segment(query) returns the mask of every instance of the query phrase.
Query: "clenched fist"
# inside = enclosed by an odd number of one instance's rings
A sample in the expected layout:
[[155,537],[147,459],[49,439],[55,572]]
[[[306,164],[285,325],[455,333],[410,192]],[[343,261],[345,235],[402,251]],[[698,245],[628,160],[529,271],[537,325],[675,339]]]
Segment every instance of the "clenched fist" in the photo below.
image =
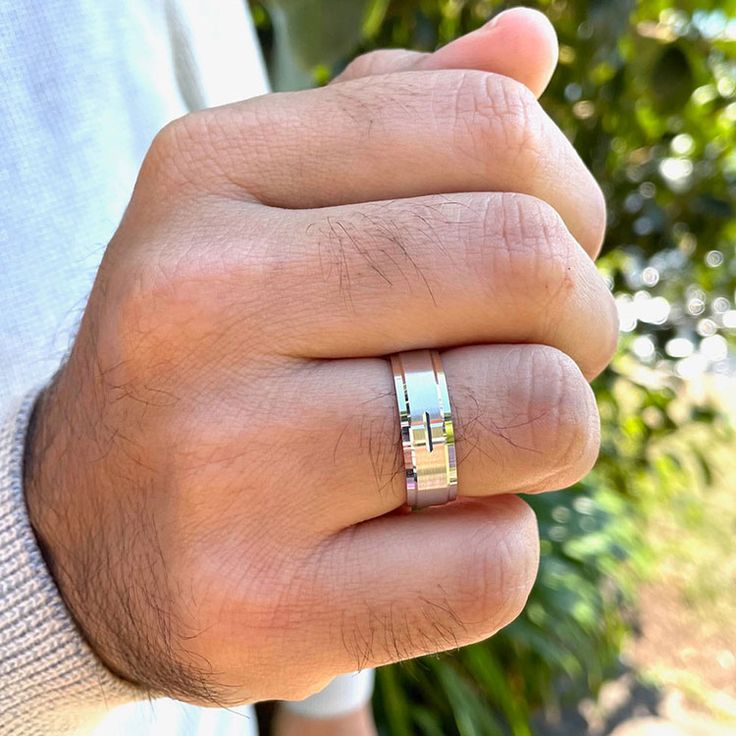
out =
[[[107,250],[70,358],[39,403],[28,463],[28,502],[34,526],[68,606],[94,649],[114,672],[147,688],[195,702],[226,703],[307,696],[340,673],[467,644],[489,636],[520,613],[534,579],[539,554],[534,514],[513,494],[562,488],[581,478],[595,461],[599,439],[597,410],[588,383],[610,360],[618,331],[613,300],[593,264],[606,225],[603,194],[567,140],[535,100],[547,80],[554,50],[547,25],[522,11],[427,57],[392,53],[364,57],[329,88],[262,98],[189,115],[163,129],[150,148],[126,215]],[[441,350],[455,420],[460,500],[416,514],[402,514],[406,490],[393,376],[386,355],[423,347]],[[475,53],[495,33],[497,47]]]

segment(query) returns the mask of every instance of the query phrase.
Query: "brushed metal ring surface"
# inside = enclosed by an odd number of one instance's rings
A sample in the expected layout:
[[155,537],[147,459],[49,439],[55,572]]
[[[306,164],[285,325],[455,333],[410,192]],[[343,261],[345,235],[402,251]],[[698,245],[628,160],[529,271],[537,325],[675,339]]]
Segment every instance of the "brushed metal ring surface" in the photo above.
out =
[[416,350],[392,355],[390,359],[394,377],[399,413],[407,492],[407,503],[415,510],[430,506],[446,504],[455,499],[457,494],[457,470],[454,429],[447,385],[439,353],[431,350]]

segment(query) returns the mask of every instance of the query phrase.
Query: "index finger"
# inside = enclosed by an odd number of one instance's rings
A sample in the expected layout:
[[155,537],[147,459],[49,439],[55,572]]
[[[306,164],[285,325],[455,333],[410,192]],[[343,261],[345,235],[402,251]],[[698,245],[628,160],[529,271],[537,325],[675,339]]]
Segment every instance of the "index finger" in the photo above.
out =
[[400,73],[357,80],[317,90],[268,96],[191,115],[159,136],[157,157],[176,161],[177,195],[186,187],[255,200],[276,207],[298,209],[458,192],[495,191],[529,194],[547,202],[563,217],[569,229],[593,257],[601,247],[605,225],[605,202],[600,189],[570,143],[523,84],[500,75],[471,70],[444,70]]

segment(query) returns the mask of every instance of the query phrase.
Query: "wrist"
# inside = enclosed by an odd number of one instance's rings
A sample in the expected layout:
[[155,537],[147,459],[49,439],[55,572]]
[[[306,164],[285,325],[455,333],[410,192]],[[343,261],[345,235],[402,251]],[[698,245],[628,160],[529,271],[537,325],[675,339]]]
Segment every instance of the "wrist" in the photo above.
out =
[[84,469],[89,465],[89,458],[84,457],[84,446],[75,435],[84,424],[78,402],[72,411],[63,400],[68,378],[62,370],[39,396],[30,417],[25,446],[23,478],[25,498],[30,524],[47,568],[78,632],[96,655],[115,676],[132,682],[123,659],[114,653],[124,651],[124,647],[107,624],[101,599],[103,587],[95,582],[96,575],[105,575],[101,559],[94,554],[97,532],[88,519],[91,510],[83,500],[90,497],[84,493],[86,481]]

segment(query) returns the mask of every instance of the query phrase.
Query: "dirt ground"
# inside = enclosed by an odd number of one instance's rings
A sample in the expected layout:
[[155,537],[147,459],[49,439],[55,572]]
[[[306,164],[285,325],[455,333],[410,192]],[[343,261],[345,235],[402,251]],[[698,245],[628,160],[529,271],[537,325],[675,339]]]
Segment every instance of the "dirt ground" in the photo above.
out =
[[624,656],[625,668],[620,676],[603,687],[596,701],[587,700],[553,718],[539,720],[532,731],[537,736],[736,736],[736,618],[730,627],[715,627],[702,619],[666,579],[648,584],[642,592],[640,615],[641,632],[630,644]]
[[643,635],[630,646],[631,664],[645,672],[652,671],[655,678],[670,680],[670,684],[692,692],[689,697],[701,708],[708,708],[709,700],[715,698],[714,708],[721,702],[727,712],[729,701],[736,707],[736,619],[716,627],[712,621],[704,620],[683,598],[681,591],[675,589],[665,581],[649,585],[642,591],[640,623]]
[[586,700],[551,720],[540,720],[534,730],[535,736],[736,736],[736,447],[720,451],[714,483],[708,487],[694,485],[655,513],[647,533],[656,549],[658,564],[650,580],[641,589],[637,617],[639,631],[625,649],[621,676],[605,685],[596,702]]

